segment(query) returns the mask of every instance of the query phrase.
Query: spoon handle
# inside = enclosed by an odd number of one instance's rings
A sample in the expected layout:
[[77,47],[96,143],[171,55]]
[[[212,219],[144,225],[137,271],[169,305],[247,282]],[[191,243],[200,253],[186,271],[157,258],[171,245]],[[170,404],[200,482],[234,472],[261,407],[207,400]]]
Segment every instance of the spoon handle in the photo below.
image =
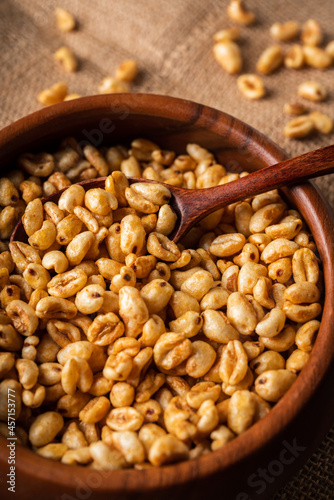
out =
[[279,163],[262,169],[224,185],[211,188],[206,190],[206,196],[201,197],[200,208],[201,212],[208,211],[209,206],[214,212],[214,210],[254,195],[285,186],[299,183],[308,179],[328,174],[334,172],[334,144]]

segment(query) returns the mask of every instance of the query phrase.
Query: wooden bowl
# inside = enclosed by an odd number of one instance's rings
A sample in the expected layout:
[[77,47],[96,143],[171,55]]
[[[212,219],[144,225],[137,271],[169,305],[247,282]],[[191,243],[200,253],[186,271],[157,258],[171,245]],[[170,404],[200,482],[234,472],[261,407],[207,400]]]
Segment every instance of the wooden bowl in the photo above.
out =
[[[250,498],[268,498],[278,484],[276,480],[287,468],[292,471],[298,456],[304,453],[304,462],[312,449],[297,440],[298,429],[303,427],[305,417],[311,425],[312,419],[305,411],[317,395],[317,391],[334,355],[334,333],[333,310],[334,278],[333,272],[334,252],[334,225],[329,210],[317,190],[309,183],[284,191],[291,203],[295,204],[303,215],[313,233],[323,265],[326,292],[321,327],[309,361],[289,391],[267,416],[223,448],[195,460],[155,469],[106,472],[75,466],[68,466],[40,457],[27,448],[16,446],[16,492],[20,500],[46,497],[50,500],[91,499],[126,500],[131,498],[152,499],[202,499],[204,495],[217,494],[221,497],[242,500]],[[144,137],[155,141],[164,148],[184,152],[187,142],[196,142],[213,151],[222,164],[235,171],[258,169],[285,159],[286,155],[279,147],[246,124],[222,112],[194,103],[169,97],[140,94],[120,94],[87,97],[45,108],[14,123],[0,132],[0,163],[3,173],[15,165],[15,158],[23,152],[48,150],[58,144],[61,139],[71,134],[84,143],[88,141],[98,147],[104,144],[129,143],[133,138]],[[7,441],[1,436],[0,467],[3,490],[2,498],[12,498],[5,483],[9,470]],[[270,466],[268,478],[262,476],[258,469],[259,465]],[[321,418],[313,410],[313,421],[319,423]],[[312,428],[309,433],[321,435]]]

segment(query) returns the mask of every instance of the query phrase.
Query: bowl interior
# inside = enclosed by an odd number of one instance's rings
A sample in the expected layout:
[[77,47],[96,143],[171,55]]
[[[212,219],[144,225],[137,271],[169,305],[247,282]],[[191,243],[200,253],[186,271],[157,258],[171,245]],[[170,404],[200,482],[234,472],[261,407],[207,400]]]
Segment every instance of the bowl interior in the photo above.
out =
[[[52,151],[65,136],[75,136],[81,144],[90,143],[97,147],[122,143],[129,144],[133,138],[142,137],[155,141],[162,147],[184,154],[186,143],[195,142],[213,151],[220,162],[232,171],[255,170],[276,163],[286,158],[285,153],[277,146],[247,125],[219,111],[186,101],[161,96],[125,94],[84,98],[64,103],[44,109],[20,120],[0,132],[0,163],[2,176],[8,169],[15,168],[15,160],[20,153],[45,150]],[[323,320],[311,359],[287,394],[275,407],[269,415],[223,449],[200,458],[196,462],[192,461],[153,470],[108,472],[104,474],[103,483],[95,488],[101,491],[143,491],[188,482],[194,478],[204,477],[237,463],[254,453],[281,431],[299,412],[319,383],[333,357],[332,319],[334,245],[332,236],[334,228],[330,213],[320,195],[310,183],[283,191],[291,202],[300,210],[314,235],[323,265],[326,291]],[[17,469],[26,478],[35,477],[42,485],[66,488],[70,486],[75,475],[84,479],[87,471],[79,467],[70,467],[41,458],[27,449],[17,447]],[[0,462],[7,463],[7,450],[1,437]]]

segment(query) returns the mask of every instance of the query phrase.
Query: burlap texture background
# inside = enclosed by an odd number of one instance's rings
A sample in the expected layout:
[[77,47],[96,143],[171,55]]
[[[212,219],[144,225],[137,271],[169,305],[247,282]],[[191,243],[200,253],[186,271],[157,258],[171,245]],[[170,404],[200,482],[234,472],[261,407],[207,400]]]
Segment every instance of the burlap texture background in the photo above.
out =
[[[324,110],[334,118],[334,69],[324,71],[305,69],[297,71],[282,69],[275,74],[264,78],[269,93],[265,99],[255,102],[246,101],[236,90],[235,78],[224,73],[212,57],[212,35],[221,28],[232,25],[226,14],[227,1],[202,0],[141,0],[100,0],[96,1],[82,0],[0,0],[0,128],[40,107],[36,98],[38,92],[61,80],[66,81],[71,92],[89,95],[97,93],[98,84],[104,76],[112,75],[118,64],[128,58],[136,58],[141,70],[133,86],[134,91],[167,94],[200,102],[225,111],[250,124],[271,138],[293,156],[332,143],[334,136],[315,136],[305,141],[291,141],[283,137],[282,128],[289,118],[283,114],[283,103],[297,99],[297,85],[303,81],[315,79],[323,83],[329,93],[327,101],[320,104],[310,103],[310,110]],[[248,0],[248,6],[257,13],[258,21],[254,27],[242,28],[241,46],[244,58],[244,72],[254,72],[256,60],[263,49],[272,43],[268,30],[272,23],[292,19],[303,22],[309,18],[317,19],[325,31],[326,42],[334,38],[334,0],[303,0],[268,0],[264,1]],[[332,499],[334,494],[333,460],[334,452],[334,431],[333,428],[319,449],[294,479],[274,499]],[[65,74],[53,59],[53,52],[62,45],[71,47],[80,60],[80,70],[73,74]],[[70,34],[57,31],[53,12],[56,5],[68,8],[78,20],[78,29]],[[329,202],[334,206],[334,188],[332,175],[315,181]]]

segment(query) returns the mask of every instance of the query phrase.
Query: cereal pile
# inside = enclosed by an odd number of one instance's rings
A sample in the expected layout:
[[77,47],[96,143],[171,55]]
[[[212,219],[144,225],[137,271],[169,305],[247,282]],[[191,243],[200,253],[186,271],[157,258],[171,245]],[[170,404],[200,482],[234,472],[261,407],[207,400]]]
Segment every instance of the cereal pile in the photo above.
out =
[[[130,149],[119,146],[99,150],[88,144],[82,150],[74,138],[65,139],[56,153],[24,154],[18,160],[19,168],[0,180],[0,202],[3,207],[1,232],[0,274],[1,278],[0,345],[0,432],[7,436],[7,390],[15,391],[16,433],[19,443],[30,446],[37,454],[68,464],[78,464],[100,469],[142,468],[195,458],[222,447],[267,414],[291,386],[308,359],[319,327],[321,279],[315,245],[300,214],[289,208],[276,189],[234,204],[205,217],[177,246],[169,237],[178,219],[169,204],[171,195],[167,184],[189,188],[206,188],[227,183],[240,177],[216,163],[212,153],[195,144],[187,144],[187,154],[177,156],[147,140],[139,139],[132,142]],[[22,213],[27,242],[7,242],[17,219]],[[73,182],[88,178],[106,175],[104,187],[87,190]],[[129,185],[128,176],[164,181],[166,185],[139,183]],[[57,203],[40,199],[66,187]]]

